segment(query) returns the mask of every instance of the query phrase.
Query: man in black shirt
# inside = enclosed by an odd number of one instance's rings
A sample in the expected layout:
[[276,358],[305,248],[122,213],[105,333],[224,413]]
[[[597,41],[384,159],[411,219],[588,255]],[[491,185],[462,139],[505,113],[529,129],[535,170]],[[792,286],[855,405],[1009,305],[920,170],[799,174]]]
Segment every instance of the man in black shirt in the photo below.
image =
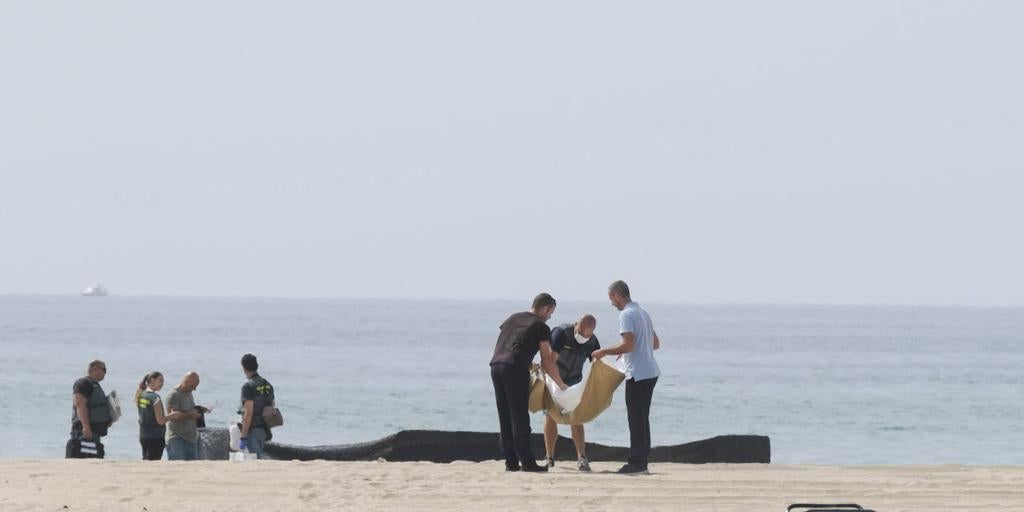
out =
[[528,407],[530,387],[529,367],[539,350],[542,357],[542,366],[562,390],[566,387],[559,374],[550,345],[550,330],[545,322],[550,318],[556,307],[556,300],[548,293],[540,293],[534,300],[530,311],[513,314],[503,322],[490,365],[500,425],[500,441],[507,471],[520,471],[520,463],[524,471],[545,472],[548,468],[537,464],[530,445],[531,428]]
[[[585,314],[574,324],[563,324],[551,330],[551,348],[557,355],[557,366],[563,381],[570,386],[582,382],[584,362],[592,360],[591,354],[601,347],[594,333],[596,326],[596,319],[593,315]],[[572,438],[577,451],[578,459],[577,467],[580,471],[589,472],[590,468],[585,451],[585,436],[583,424],[571,425]],[[554,451],[558,436],[557,424],[549,415],[545,421],[544,434],[547,464],[549,468],[554,466]]]
[[240,449],[247,450],[258,458],[264,458],[264,444],[272,438],[271,429],[267,424],[264,415],[264,410],[269,407],[275,407],[276,403],[274,388],[268,381],[258,374],[258,359],[252,354],[245,354],[240,361],[247,380],[241,390],[241,404],[240,412],[244,418],[240,427]]

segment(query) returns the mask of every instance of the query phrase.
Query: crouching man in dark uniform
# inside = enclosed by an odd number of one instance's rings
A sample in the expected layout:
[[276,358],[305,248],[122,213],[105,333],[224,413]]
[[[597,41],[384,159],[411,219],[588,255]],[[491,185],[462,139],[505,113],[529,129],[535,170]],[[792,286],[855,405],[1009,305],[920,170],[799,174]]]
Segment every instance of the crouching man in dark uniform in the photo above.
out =
[[502,323],[492,359],[490,363],[491,373],[499,419],[501,449],[507,471],[545,472],[549,468],[537,464],[530,445],[531,428],[528,408],[530,389],[530,365],[539,350],[542,357],[542,367],[562,390],[566,388],[559,375],[550,346],[550,328],[545,324],[556,308],[556,300],[548,293],[541,293],[534,300],[530,311],[513,314]]
[[106,435],[112,421],[108,399],[100,384],[106,374],[107,368],[103,361],[95,360],[89,363],[86,377],[78,379],[73,385],[73,404],[71,437],[66,447],[66,458],[104,458],[104,452],[100,439]]
[[[586,313],[574,324],[563,324],[551,330],[551,349],[557,353],[557,366],[561,378],[569,387],[582,382],[584,362],[592,361],[591,354],[601,347],[594,333],[596,326],[596,317]],[[585,437],[583,424],[571,425],[572,438],[576,448],[578,458],[577,469],[586,472],[592,471],[585,451]],[[554,452],[558,436],[558,425],[550,416],[546,416],[544,431],[547,464],[549,468],[554,466]]]

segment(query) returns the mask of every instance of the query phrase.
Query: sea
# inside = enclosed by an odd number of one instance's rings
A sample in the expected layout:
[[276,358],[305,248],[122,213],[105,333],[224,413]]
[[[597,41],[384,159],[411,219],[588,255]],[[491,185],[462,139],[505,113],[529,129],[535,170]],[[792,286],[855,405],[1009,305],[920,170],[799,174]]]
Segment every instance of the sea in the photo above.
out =
[[[109,459],[140,459],[137,416],[130,399],[143,374],[156,370],[167,375],[166,393],[186,371],[198,371],[202,382],[194,395],[199,404],[214,407],[207,424],[224,427],[235,420],[243,377],[239,361],[246,352],[259,356],[261,374],[272,382],[287,423],[275,432],[275,441],[301,445],[345,444],[373,440],[403,429],[496,431],[498,426],[488,366],[500,324],[508,314],[526,309],[529,301],[503,301],[31,296],[1,296],[0,305],[0,458],[62,458],[70,426],[72,385],[93,358],[104,359],[109,369],[102,386],[121,395],[125,413],[104,440]],[[772,463],[849,464],[1024,464],[1024,308],[773,305],[700,305],[643,303],[650,313],[663,346],[656,354],[662,373],[654,393],[650,420],[654,445],[676,444],[727,434],[757,434],[771,437]],[[584,312],[596,315],[602,345],[617,343],[617,311],[607,302],[562,302],[548,325],[571,322]],[[587,440],[627,446],[628,432],[622,387],[610,409],[586,427]],[[533,415],[533,431],[541,431],[543,416]]]

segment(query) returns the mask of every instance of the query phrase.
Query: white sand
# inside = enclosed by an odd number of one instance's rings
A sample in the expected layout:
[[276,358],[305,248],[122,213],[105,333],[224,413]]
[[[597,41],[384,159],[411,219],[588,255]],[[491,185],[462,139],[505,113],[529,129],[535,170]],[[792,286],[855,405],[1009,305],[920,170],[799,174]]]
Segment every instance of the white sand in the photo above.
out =
[[366,462],[354,463],[260,461],[249,463],[211,462],[186,463],[117,461],[30,461],[0,460],[0,511],[215,511],[422,510],[491,512],[499,507],[517,510],[584,511],[783,511],[788,503],[803,501],[855,502],[883,511],[928,511],[1024,510],[1024,467],[940,466],[822,466],[654,464],[651,476],[622,476],[600,472],[614,470],[618,464],[594,462],[595,474],[580,474],[567,462],[548,474],[506,474],[500,462],[443,464]]

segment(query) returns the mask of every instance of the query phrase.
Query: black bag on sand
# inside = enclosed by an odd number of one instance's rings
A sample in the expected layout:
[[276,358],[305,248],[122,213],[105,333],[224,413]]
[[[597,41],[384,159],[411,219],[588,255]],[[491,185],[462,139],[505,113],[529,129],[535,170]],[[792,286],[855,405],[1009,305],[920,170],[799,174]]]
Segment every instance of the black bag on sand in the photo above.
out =
[[787,512],[874,512],[873,510],[865,509],[857,504],[814,504],[798,503],[787,506]]
[[104,447],[102,443],[98,441],[88,441],[81,438],[80,434],[72,434],[66,445],[66,458],[92,458],[103,459],[105,455]]

